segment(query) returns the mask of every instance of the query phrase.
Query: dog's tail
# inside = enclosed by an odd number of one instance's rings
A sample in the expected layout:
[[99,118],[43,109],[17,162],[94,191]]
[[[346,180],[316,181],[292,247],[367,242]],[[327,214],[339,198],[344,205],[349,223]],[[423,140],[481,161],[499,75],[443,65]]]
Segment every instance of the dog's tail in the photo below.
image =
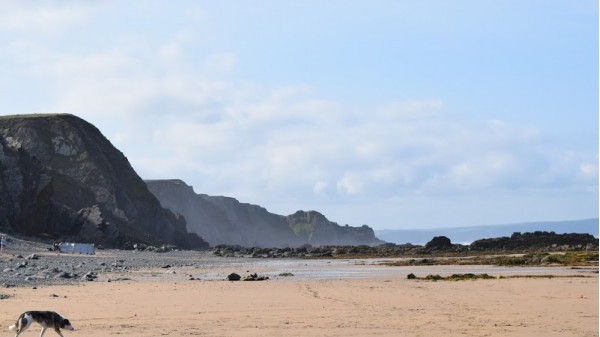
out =
[[24,318],[24,314],[21,314],[18,318],[15,324],[12,325],[7,328],[11,331],[19,331],[21,326],[22,326],[22,319]]

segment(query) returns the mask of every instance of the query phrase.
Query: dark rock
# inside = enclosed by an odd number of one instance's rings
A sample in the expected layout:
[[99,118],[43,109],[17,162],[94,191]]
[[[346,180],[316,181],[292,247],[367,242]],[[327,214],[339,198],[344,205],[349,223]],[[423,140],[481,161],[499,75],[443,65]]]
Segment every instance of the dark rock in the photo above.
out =
[[407,279],[412,279],[410,280],[415,279],[417,278],[415,274],[411,273],[407,275]]
[[26,257],[28,258],[26,259],[31,260],[35,260],[39,259],[39,256],[36,254],[32,254]]
[[149,247],[146,245],[141,243],[137,243],[133,245],[133,249],[136,250],[143,251],[147,249]]
[[130,279],[132,278],[122,277],[121,278],[109,279],[106,281],[110,283],[111,282],[128,281],[132,280]]
[[452,244],[450,240],[450,239],[444,236],[436,236],[430,241],[425,245],[425,249],[430,250],[442,250],[452,248]]
[[[233,257],[273,258],[329,258],[339,256],[349,257],[349,255],[381,257],[385,257],[404,256],[408,254],[415,254],[420,246],[385,244],[387,245],[373,246],[362,245],[358,246],[325,246],[315,247],[308,245],[297,248],[286,248],[276,249],[256,247],[250,248],[245,248],[237,246],[217,246],[213,248],[213,254],[218,256]],[[457,245],[453,245],[454,250]]]
[[93,281],[97,278],[97,274],[93,272],[90,271],[84,275],[84,279],[87,281]]
[[239,281],[241,280],[241,276],[235,273],[232,273],[227,276],[227,280],[232,281]]
[[53,277],[58,278],[67,279],[76,278],[77,276],[76,274],[68,273],[63,271],[58,273]]
[[548,232],[538,231],[531,233],[523,233],[515,232],[509,237],[492,238],[479,240],[473,242],[469,245],[469,249],[473,251],[483,251],[487,250],[500,251],[512,251],[534,249],[563,250],[588,250],[598,248],[598,240],[592,234],[578,234],[574,233],[566,234],[557,234],[553,232]]
[[255,273],[253,274],[251,274],[243,278],[243,281],[262,281],[267,280],[270,278],[266,276],[259,276]]
[[165,253],[177,250],[177,247],[173,245],[163,245],[155,251],[158,253]]

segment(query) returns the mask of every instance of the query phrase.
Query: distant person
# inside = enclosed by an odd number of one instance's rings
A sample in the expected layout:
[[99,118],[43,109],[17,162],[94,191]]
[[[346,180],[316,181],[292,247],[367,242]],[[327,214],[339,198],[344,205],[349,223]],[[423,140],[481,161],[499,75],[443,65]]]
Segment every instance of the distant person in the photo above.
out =
[[3,235],[0,239],[0,253],[5,253],[6,251],[7,240],[5,236]]

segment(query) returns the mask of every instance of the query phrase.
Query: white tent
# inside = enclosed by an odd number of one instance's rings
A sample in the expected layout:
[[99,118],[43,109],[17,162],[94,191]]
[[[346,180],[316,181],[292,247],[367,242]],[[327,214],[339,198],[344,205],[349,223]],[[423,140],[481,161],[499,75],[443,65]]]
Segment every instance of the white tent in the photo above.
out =
[[59,244],[60,252],[65,253],[80,254],[84,254],[93,255],[95,252],[94,248],[94,244],[82,243],[73,243],[63,242]]

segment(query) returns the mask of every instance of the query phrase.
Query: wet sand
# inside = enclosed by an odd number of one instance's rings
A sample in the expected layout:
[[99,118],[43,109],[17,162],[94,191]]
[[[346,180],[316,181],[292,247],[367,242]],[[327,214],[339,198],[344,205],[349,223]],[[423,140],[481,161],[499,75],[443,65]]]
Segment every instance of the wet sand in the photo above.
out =
[[[569,275],[584,274],[588,277],[527,278],[448,282],[434,282],[406,279],[407,270],[396,267],[383,267],[369,264],[369,260],[358,263],[322,260],[313,262],[301,261],[222,260],[206,269],[195,267],[163,268],[133,271],[126,276],[131,280],[107,282],[113,275],[101,275],[96,281],[70,285],[6,288],[1,292],[12,296],[1,301],[0,311],[5,329],[22,312],[28,310],[55,310],[69,318],[77,330],[63,332],[67,336],[297,336],[598,336],[598,274],[562,268],[523,269],[482,266],[452,266],[410,267],[416,275],[425,275],[437,270],[439,274],[494,271],[493,275],[508,275],[516,273]],[[233,270],[243,275],[248,271],[270,276],[271,280],[259,282],[227,282],[222,277]],[[24,336],[39,336],[39,326],[33,326]],[[295,272],[293,277],[277,277],[281,271]],[[46,335],[55,335],[50,330]]]

